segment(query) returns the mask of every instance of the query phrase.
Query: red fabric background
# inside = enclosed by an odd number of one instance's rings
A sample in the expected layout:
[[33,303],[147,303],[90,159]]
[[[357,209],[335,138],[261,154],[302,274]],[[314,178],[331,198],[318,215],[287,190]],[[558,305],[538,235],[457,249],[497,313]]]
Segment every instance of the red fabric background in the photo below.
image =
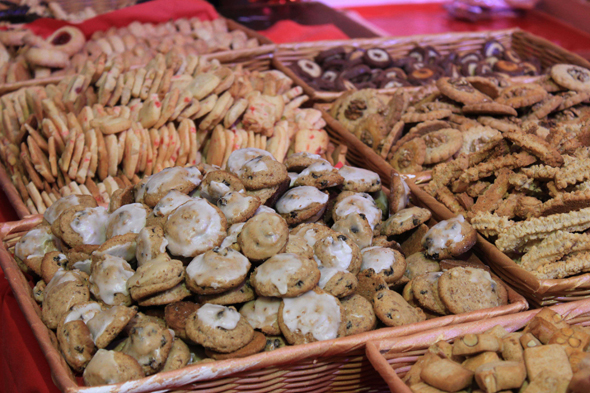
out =
[[316,25],[310,26],[302,25],[290,20],[283,20],[276,23],[268,29],[260,32],[263,36],[264,35],[276,43],[298,42],[307,41],[333,40],[348,39],[349,37],[342,31],[332,24]]

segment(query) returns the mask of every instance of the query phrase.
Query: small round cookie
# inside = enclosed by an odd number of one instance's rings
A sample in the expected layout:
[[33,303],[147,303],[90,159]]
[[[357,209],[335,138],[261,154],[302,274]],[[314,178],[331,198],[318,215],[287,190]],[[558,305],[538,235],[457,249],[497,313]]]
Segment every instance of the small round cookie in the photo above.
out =
[[46,40],[47,44],[53,49],[66,53],[67,55],[72,56],[82,50],[86,41],[84,34],[81,30],[73,26],[63,26],[52,33]]
[[136,202],[145,204],[152,208],[171,190],[176,190],[185,194],[189,194],[193,190],[201,183],[202,175],[200,171],[195,167],[171,167],[163,170],[149,177],[145,183],[139,183],[136,187]]
[[316,287],[312,290],[303,294],[300,297],[283,299],[280,306],[278,323],[283,335],[290,344],[303,344],[318,341],[335,339],[346,335],[345,316],[345,312],[343,306],[337,298]]
[[169,243],[165,237],[164,230],[158,226],[148,226],[143,228],[142,228],[136,238],[136,242],[135,257],[136,257],[138,266],[142,266],[160,255],[166,252],[166,247]]
[[373,238],[373,242],[372,245],[377,247],[381,247],[390,248],[397,250],[403,253],[403,251],[400,244],[394,240],[390,240],[385,236],[377,236]]
[[124,235],[130,233],[139,233],[140,230],[146,226],[146,218],[151,213],[151,209],[147,206],[139,203],[132,203],[134,204],[124,205],[109,215],[106,227],[106,232],[107,240],[115,236]]
[[40,265],[40,276],[46,283],[50,282],[54,275],[60,268],[65,269],[69,266],[69,261],[65,255],[58,251],[47,252],[42,258],[42,261]]
[[252,340],[247,344],[241,348],[236,351],[229,353],[222,353],[214,351],[209,349],[205,349],[205,354],[209,357],[218,360],[234,359],[246,357],[261,352],[265,349],[266,343],[266,336],[259,332],[254,332]]
[[44,219],[51,225],[56,221],[63,212],[73,206],[94,207],[98,206],[96,201],[93,196],[87,195],[70,195],[61,198],[54,202],[43,214]]
[[[175,190],[171,190],[156,204],[152,212],[148,218],[148,221],[152,218],[158,218],[162,217],[166,219],[166,218],[180,206],[194,199],[179,191]],[[149,226],[154,225],[149,223],[145,224]]]
[[416,207],[411,207],[409,208],[403,209],[394,214],[385,221],[382,226],[381,231],[382,234],[387,236],[398,235],[408,231],[428,221],[431,217],[431,212],[427,209]]
[[277,211],[286,221],[290,225],[296,225],[305,221],[314,222],[318,220],[325,210],[329,198],[328,194],[321,191],[314,187],[308,186],[300,186],[292,189],[283,194],[277,202],[275,207]]
[[43,302],[43,294],[46,287],[46,283],[42,280],[39,280],[35,285],[33,288],[33,296],[36,302],[40,304]]
[[51,281],[47,285],[43,294],[42,313],[42,319],[46,326],[51,329],[56,329],[64,314],[68,312],[73,305],[80,303],[89,301],[90,297],[90,293],[86,283],[87,278],[86,274],[75,270],[70,271],[59,269],[54,275]]
[[289,233],[289,229],[285,220],[277,214],[271,213],[262,213],[253,217],[246,222],[238,236],[238,243],[243,254],[252,261],[263,261],[283,251],[288,239]]
[[300,153],[295,153],[288,156],[284,163],[286,167],[289,172],[294,172],[299,173],[313,164],[317,163],[326,162],[326,160],[319,155],[306,152],[298,152]]
[[91,359],[96,349],[89,330],[84,321],[80,320],[74,320],[67,323],[61,324],[57,328],[56,332],[59,348],[65,359],[75,372],[81,372]]
[[174,330],[176,336],[186,339],[187,338],[185,328],[188,317],[193,313],[199,309],[200,305],[189,301],[181,301],[168,304],[165,308],[165,319],[167,326]]
[[171,254],[187,257],[193,257],[204,252],[220,245],[227,234],[227,221],[223,213],[215,206],[211,204],[206,200],[201,198],[194,198],[193,200],[185,203],[179,207],[169,216],[165,226],[165,235],[168,242],[167,247]]
[[188,317],[185,328],[188,338],[197,343],[215,351],[223,353],[230,353],[236,351],[249,343],[252,339],[254,335],[254,330],[246,320],[234,308],[211,304],[205,304]]
[[229,155],[226,167],[229,172],[235,175],[238,175],[238,171],[243,167],[246,162],[250,160],[259,156],[266,156],[274,159],[271,153],[267,151],[262,149],[252,148],[245,148],[243,149],[239,149],[234,151]]
[[344,297],[354,293],[358,285],[358,281],[355,275],[347,270],[331,267],[320,267],[321,278],[317,285],[326,292],[338,298]]
[[402,253],[396,250],[390,248],[378,247],[369,247],[361,250],[362,260],[361,271],[372,269],[374,272],[383,277],[386,282],[391,284],[394,283],[402,277],[406,269],[406,262]]
[[374,311],[376,315],[386,326],[393,327],[402,326],[423,321],[427,318],[421,309],[413,307],[399,294],[391,290],[385,289],[376,292],[373,298]]
[[261,203],[259,198],[255,196],[249,196],[241,192],[233,191],[227,193],[217,200],[217,206],[224,214],[229,225],[244,222],[254,215]]
[[77,251],[75,249],[71,249],[65,253],[68,260],[68,268],[71,270],[75,269],[90,275],[91,271],[92,263],[92,258],[91,254],[86,253]]
[[331,230],[341,233],[356,243],[361,250],[372,245],[373,237],[373,231],[369,222],[365,214],[356,212],[345,215],[345,217],[334,222]]
[[310,186],[315,187],[321,190],[331,187],[333,187],[343,184],[344,179],[334,167],[329,162],[325,161],[326,162],[317,162],[304,169],[296,178],[292,180],[291,185],[296,187],[301,186]]
[[84,244],[97,245],[104,243],[106,239],[106,226],[109,216],[106,208],[100,206],[95,208],[83,208],[80,206],[75,206],[63,212],[60,216],[59,225],[62,234],[61,239],[71,247],[73,247]]
[[239,252],[231,248],[226,248],[222,249],[217,247],[194,258],[186,268],[186,279],[187,287],[192,291],[201,295],[217,294],[229,291],[244,282],[251,266],[249,260]]
[[377,323],[377,319],[371,302],[362,296],[357,294],[353,294],[340,300],[345,312],[345,316],[344,321],[346,329],[346,336],[348,336],[365,332],[375,329]]
[[134,275],[134,271],[126,260],[107,254],[98,255],[94,254],[92,258],[93,260],[91,269],[92,273],[89,278],[90,290],[96,298],[108,305],[131,305],[131,298],[127,286],[127,280]]
[[242,316],[249,322],[253,329],[257,329],[268,335],[280,335],[281,333],[278,323],[278,311],[281,303],[281,299],[264,297],[260,297],[255,300],[247,303],[242,306],[239,311]]
[[114,236],[106,241],[95,250],[94,252],[98,254],[107,254],[125,259],[126,261],[130,262],[135,259],[137,242],[137,234],[133,233],[126,233],[128,234]]
[[232,248],[237,251],[241,251],[240,247],[237,242],[238,236],[246,222],[241,222],[243,223],[239,223],[231,225],[228,231],[227,237],[223,241],[219,247],[220,248]]
[[364,169],[344,165],[338,172],[344,179],[343,184],[343,191],[364,192],[375,192],[381,190],[382,184],[379,175],[374,172]]
[[406,258],[406,270],[404,276],[411,280],[416,277],[423,274],[434,272],[440,272],[441,270],[439,263],[437,261],[430,259],[422,252],[418,252],[413,254]]
[[93,341],[98,348],[105,348],[118,336],[129,322],[137,313],[137,307],[114,306],[109,309],[98,312],[86,322]]
[[[264,188],[257,190],[246,190],[246,194],[250,196],[254,196],[258,197],[263,205],[274,205],[274,201],[280,196],[276,194],[282,195],[282,192],[278,192],[282,188],[282,184],[274,187]],[[285,181],[286,187],[288,187],[289,181]]]
[[208,303],[222,305],[232,305],[244,303],[255,299],[256,297],[254,289],[251,285],[249,278],[237,287],[229,291],[220,294],[210,295],[200,295],[198,298],[200,303]]
[[110,198],[108,212],[111,213],[115,211],[121,207],[125,205],[131,204],[135,202],[135,191],[133,186],[128,186],[124,188],[120,188],[114,191]]
[[368,193],[356,193],[345,191],[338,196],[332,212],[333,220],[336,222],[352,213],[364,214],[368,221],[372,229],[374,229],[381,223],[382,215],[382,211],[377,206],[373,198]]
[[85,368],[83,375],[84,382],[86,386],[96,386],[120,383],[143,378],[145,375],[142,368],[139,364],[136,359],[122,352],[99,349]]
[[550,71],[551,76],[556,83],[565,88],[576,91],[590,91],[590,72],[588,69],[578,66],[570,64],[557,64],[552,67]]
[[182,261],[170,259],[167,254],[161,254],[149,262],[137,268],[136,272],[127,281],[127,287],[132,299],[136,301],[173,288],[184,280],[184,276],[185,270]]
[[180,369],[184,367],[188,364],[191,359],[191,354],[189,349],[186,343],[181,339],[177,337],[174,337],[172,347],[163,367],[162,372],[170,371]]
[[161,306],[169,304],[173,302],[181,301],[181,300],[192,295],[191,291],[189,290],[184,282],[182,282],[167,290],[160,292],[154,294],[143,298],[138,301],[138,305],[144,307]]
[[473,247],[477,239],[477,233],[473,227],[466,221],[462,215],[460,215],[454,218],[440,222],[433,226],[424,236],[421,242],[425,250],[426,255],[439,260],[444,259],[448,259],[463,254]]
[[320,279],[320,273],[315,261],[301,256],[297,254],[290,254],[284,253],[275,255],[256,268],[250,276],[251,283],[259,296],[276,297],[295,297],[310,290],[317,285]]
[[426,273],[415,277],[412,281],[412,287],[413,297],[420,306],[441,315],[447,315],[448,311],[440,298],[438,291],[438,280],[442,274],[442,272],[432,272],[430,273]]
[[267,336],[266,339],[266,344],[264,350],[264,352],[268,352],[284,347],[288,345],[285,340],[282,336]]
[[274,159],[264,155],[262,155],[245,162],[243,166],[237,171],[237,176],[248,190],[257,190],[265,188],[275,187],[284,181],[284,180],[289,178],[285,166]]
[[129,332],[129,336],[125,341],[123,346],[121,352],[126,354],[136,359],[142,368],[145,375],[150,375],[154,374],[162,369],[172,348],[173,342],[173,337],[169,329],[153,322],[147,322],[133,327]]
[[500,306],[501,301],[498,295],[498,284],[493,280],[488,272],[482,269],[467,267],[455,267],[444,272],[438,280],[438,286],[440,298],[446,307],[451,313],[456,314]]
[[235,175],[223,170],[215,170],[207,173],[204,178],[199,188],[201,197],[207,199],[213,204],[217,203],[217,200],[229,192],[238,192],[246,189],[240,180]]
[[341,270],[346,270],[356,275],[360,271],[362,259],[360,248],[349,238],[343,234],[335,233],[324,237],[317,241],[313,248],[316,262],[323,267],[328,268],[337,268]]
[[313,258],[314,254],[314,246],[318,240],[323,238],[329,234],[336,235],[336,233],[324,224],[320,223],[303,223],[292,229],[291,229],[286,247],[285,252],[290,253],[295,253],[307,258]]
[[390,214],[394,214],[404,209],[408,206],[410,198],[410,190],[407,184],[403,178],[397,173],[393,173],[391,183],[389,197],[388,196]]

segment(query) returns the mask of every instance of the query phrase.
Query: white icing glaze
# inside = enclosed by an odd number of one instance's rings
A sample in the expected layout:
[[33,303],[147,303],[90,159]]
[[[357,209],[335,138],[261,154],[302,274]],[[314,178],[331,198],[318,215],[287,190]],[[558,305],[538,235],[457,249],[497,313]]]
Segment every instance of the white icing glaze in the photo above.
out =
[[254,198],[239,192],[230,192],[220,198],[217,204],[219,208],[224,214],[228,220],[231,219],[235,219],[241,214],[248,210],[250,206],[250,203]]
[[73,206],[79,205],[79,199],[77,195],[69,195],[59,199],[46,209],[43,215],[46,220],[51,224],[67,209]]
[[374,172],[368,170],[355,167],[345,166],[339,169],[339,174],[344,178],[346,182],[360,183],[362,185],[370,185],[374,184],[380,180],[379,175]]
[[205,198],[211,202],[211,203],[216,204],[218,199],[222,197],[231,191],[231,188],[223,182],[211,181],[207,184],[203,183],[200,190],[201,194],[200,193],[201,197]]
[[304,334],[311,333],[316,340],[327,340],[337,338],[341,320],[340,306],[336,298],[328,294],[318,294],[313,291],[310,291],[296,298],[287,298],[283,299],[284,304],[282,316],[285,324],[290,331],[297,332]]
[[91,319],[87,323],[91,336],[95,344],[100,336],[105,332],[106,328],[114,322],[118,308],[117,306],[111,308],[104,311],[98,313]]
[[206,325],[212,328],[216,328],[220,327],[229,330],[235,329],[241,317],[241,315],[235,309],[219,305],[216,305],[207,303],[200,307],[197,312],[197,318]]
[[245,162],[241,168],[237,171],[238,176],[239,175],[243,174],[246,170],[248,170],[253,173],[255,173],[268,170],[269,169],[263,159],[264,156],[257,156]]
[[326,204],[330,196],[313,187],[309,186],[302,186],[300,187],[296,187],[286,192],[277,202],[275,207],[278,212],[284,214],[305,209],[314,203]]
[[185,203],[193,199],[187,195],[176,190],[172,190],[162,198],[156,205],[153,210],[153,214],[156,216],[162,217],[167,215],[171,213],[180,206]]
[[211,248],[215,246],[214,242],[220,235],[225,233],[218,211],[210,205],[205,199],[199,198],[194,198],[193,200],[186,203],[175,210],[168,218],[167,230],[166,237],[168,241],[168,250],[174,255],[191,256],[196,252],[205,248]]
[[343,218],[352,213],[357,213],[365,215],[372,229],[382,220],[382,212],[376,205],[373,198],[369,194],[363,193],[356,193],[345,198],[336,204],[335,209],[336,214],[340,217]]
[[143,200],[145,193],[156,193],[166,189],[173,189],[178,183],[186,180],[197,186],[201,183],[202,176],[199,170],[195,167],[173,167],[169,168],[166,168],[159,172],[151,176],[145,184],[145,187],[140,188],[136,196],[136,201],[139,202]]
[[299,174],[295,172],[288,172],[288,175],[290,179],[290,186],[292,186],[297,178]]
[[257,215],[261,213],[275,213],[276,215],[276,211],[272,208],[269,207],[265,205],[261,205],[256,211],[254,215]]
[[[150,261],[154,259],[158,254],[152,253],[152,241],[150,237],[150,229],[143,228],[138,234],[137,243],[137,247],[135,251],[135,256],[139,267]],[[168,244],[167,238],[161,238],[161,242],[159,250],[160,254],[164,253]]]
[[265,326],[269,326],[277,322],[279,308],[281,303],[280,299],[264,297],[259,297],[255,300],[247,303],[240,309],[240,312],[254,329],[260,329]]
[[111,237],[132,233],[139,233],[140,230],[145,227],[146,223],[147,213],[142,204],[138,203],[133,203],[122,206],[116,210],[110,215],[106,226],[112,231]]
[[99,303],[95,302],[89,302],[85,304],[77,304],[72,307],[70,312],[66,316],[64,323],[65,324],[69,322],[77,320],[82,320],[85,324],[91,319],[98,313],[102,311],[102,308]]
[[125,259],[127,262],[131,261],[135,258],[136,250],[136,241],[114,245],[106,250],[99,253],[97,252],[98,255],[108,254],[114,256]]
[[192,260],[186,269],[187,275],[200,286],[209,286],[215,289],[230,281],[236,280],[247,275],[251,265],[249,261],[245,256],[231,248],[225,249],[215,249],[199,255]]
[[399,175],[399,174],[396,173],[393,175],[399,177],[402,183],[404,189],[404,193],[402,198],[399,200],[396,211],[400,212],[399,211],[406,208],[406,207],[409,203],[410,195],[410,191],[409,187],[405,181],[404,178]]
[[234,224],[228,229],[228,234],[226,238],[225,238],[220,246],[221,249],[229,247],[235,243],[237,243],[237,238],[242,229],[245,224],[245,222],[242,223]]
[[134,273],[129,264],[124,259],[106,254],[96,267],[90,277],[89,281],[99,287],[97,292],[91,287],[93,294],[101,299],[105,303],[112,306],[114,302],[114,297],[118,292],[128,296],[127,281]]
[[288,289],[287,284],[291,277],[301,269],[303,265],[299,255],[290,253],[284,253],[275,255],[258,267],[256,273],[256,280],[262,284],[273,284],[281,295],[286,294]]
[[119,367],[115,359],[114,355],[115,351],[112,351],[103,349],[99,349],[92,358],[86,367],[84,371],[84,375],[89,374],[95,374],[99,375],[104,378],[106,383],[109,384],[119,382],[116,378],[116,374]]
[[44,291],[44,297],[47,298],[53,291],[56,288],[62,284],[73,281],[78,281],[81,277],[73,271],[64,270],[61,266],[56,272],[50,281],[47,285]]
[[[298,178],[302,178],[309,175],[313,173],[318,173],[329,172],[333,170],[333,166],[327,161],[322,159],[322,161],[313,163],[302,171],[297,177]],[[292,185],[293,185],[296,179],[292,179],[291,184]]]
[[395,254],[393,250],[389,248],[381,247],[369,247],[362,250],[362,261],[361,270],[366,270],[371,268],[377,273],[392,267],[395,261]]
[[70,226],[76,233],[82,237],[84,244],[95,245],[100,245],[106,241],[106,227],[109,216],[106,208],[101,206],[94,208],[87,208],[81,211],[75,213]]
[[24,235],[15,246],[15,256],[24,261],[29,258],[42,257],[46,254],[45,253],[57,250],[53,242],[54,238],[49,227],[43,227],[31,230]]
[[[462,214],[456,217],[448,220],[442,221],[433,226],[424,236],[422,239],[422,244],[426,247],[428,252],[430,255],[437,254],[442,250],[454,243],[462,242],[464,236],[462,233],[462,224],[465,220]],[[428,237],[429,241],[425,242]]]
[[287,158],[292,158],[307,157],[313,159],[323,159],[320,155],[306,152],[299,152],[291,155]]
[[347,272],[347,270],[336,267],[321,267],[320,270],[321,276],[318,285],[320,288],[324,289],[327,284],[333,276],[337,274],[339,272]]
[[85,273],[90,275],[91,271],[91,267],[92,263],[91,259],[88,259],[74,263],[72,267]]
[[343,269],[344,270],[348,269],[353,258],[352,248],[343,240],[329,236],[321,243],[324,247],[325,255],[322,261],[322,266],[326,267]]
[[228,171],[234,174],[237,174],[244,164],[251,159],[261,155],[270,157],[274,159],[274,158],[270,152],[261,149],[253,148],[245,148],[233,151],[228,158],[226,167]]

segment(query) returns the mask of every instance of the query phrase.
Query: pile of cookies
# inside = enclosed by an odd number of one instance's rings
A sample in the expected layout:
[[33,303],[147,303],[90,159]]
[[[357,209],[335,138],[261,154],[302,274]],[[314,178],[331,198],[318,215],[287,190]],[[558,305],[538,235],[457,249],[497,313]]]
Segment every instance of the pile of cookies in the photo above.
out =
[[12,29],[0,31],[0,83],[10,83],[51,76],[73,75],[81,71],[87,60],[95,61],[102,54],[121,57],[127,66],[144,67],[157,53],[166,54],[173,50],[183,56],[258,47],[260,44],[256,38],[249,38],[243,30],[229,31],[226,20],[221,18],[210,21],[206,20],[202,21],[197,17],[189,19],[184,18],[155,25],[135,21],[125,27],[119,28],[114,27],[105,32],[96,31],[88,41],[81,30],[72,26],[66,26],[57,30],[46,39],[36,35],[27,29]]
[[[81,23],[87,19],[91,19],[100,14],[99,12],[89,5],[85,6],[83,10],[76,12],[67,12],[58,1],[54,1],[46,2],[38,0],[20,0],[19,5],[29,7],[28,14],[35,14],[42,17],[46,17],[61,20],[68,21],[72,23]],[[122,0],[124,1],[109,2],[109,6],[112,7],[116,6],[116,9],[124,8],[135,4],[137,0]],[[104,12],[113,11],[115,8],[109,8],[108,11],[102,11]],[[105,7],[100,7],[104,10]]]
[[588,349],[590,342],[590,331],[585,327],[568,324],[561,315],[548,308],[543,308],[520,332],[510,332],[500,325],[479,334],[469,334],[456,338],[452,344],[445,341],[439,341],[429,347],[424,356],[420,357],[405,375],[403,381],[416,393],[474,391],[490,393],[501,392],[545,393],[560,392],[583,393],[589,390],[590,356]]
[[535,76],[542,73],[541,64],[536,58],[522,59],[513,49],[507,49],[497,40],[488,40],[480,50],[460,53],[454,51],[444,55],[431,46],[417,46],[410,50],[406,56],[392,58],[385,48],[358,49],[343,47],[335,47],[320,52],[313,60],[301,59],[290,65],[291,69],[313,88],[324,91],[341,91],[371,88],[384,89],[431,84],[443,76],[455,78],[462,76]]
[[[590,97],[590,71],[577,66],[562,64],[551,67],[551,79],[546,79],[540,84],[513,85],[505,88],[493,102],[465,80],[453,83],[444,79],[437,82],[442,92],[463,104],[463,115],[452,115],[458,128],[450,130],[463,136],[463,145],[454,158],[435,166],[432,171],[432,181],[424,188],[454,213],[465,215],[475,228],[495,242],[498,249],[508,254],[522,267],[541,279],[563,278],[590,270],[584,242],[586,234],[581,234],[590,226],[586,218],[590,204],[587,189],[589,151],[588,124],[590,109],[585,103]],[[479,108],[475,113],[488,115],[475,118],[464,113],[466,107]],[[426,138],[441,131],[415,135],[415,137]],[[519,117],[509,115],[508,110],[516,111]]]
[[[98,206],[92,197],[74,194],[60,199],[44,212],[44,222],[27,233],[15,244],[14,255],[22,269],[41,278],[33,290],[36,300],[41,303],[43,323],[56,332],[60,350],[73,370],[83,373],[86,385],[100,385],[130,380],[199,362],[241,357],[284,346],[327,340],[371,330],[378,326],[397,326],[422,321],[429,317],[501,305],[504,288],[482,269],[456,267],[442,273],[438,261],[462,255],[475,243],[475,232],[462,217],[438,223],[430,229],[423,224],[430,218],[429,210],[408,207],[408,187],[398,175],[388,201],[384,195],[379,177],[374,172],[342,165],[333,166],[316,154],[302,153],[290,155],[283,165],[264,150],[251,148],[235,150],[229,157],[226,171],[210,165],[166,168],[134,185],[114,191],[108,209]],[[413,289],[403,296],[397,292],[407,283]]]
[[308,98],[299,87],[292,87],[292,80],[278,71],[251,72],[238,67],[233,69],[195,55],[182,56],[173,50],[166,55],[158,54],[143,68],[130,71],[120,56],[108,58],[103,54],[95,62],[87,61],[79,74],[66,77],[56,85],[27,87],[0,97],[2,114],[0,155],[15,186],[31,211],[42,213],[56,199],[71,191],[93,195],[99,202],[108,204],[108,198],[116,188],[112,181],[101,188],[100,183],[111,176],[123,188],[128,182],[137,183],[141,177],[175,165],[194,165],[200,161],[224,167],[232,151],[248,147],[264,148],[281,162],[288,152],[309,152],[322,155],[333,163],[343,160],[347,148],[331,145],[320,110],[299,108]]

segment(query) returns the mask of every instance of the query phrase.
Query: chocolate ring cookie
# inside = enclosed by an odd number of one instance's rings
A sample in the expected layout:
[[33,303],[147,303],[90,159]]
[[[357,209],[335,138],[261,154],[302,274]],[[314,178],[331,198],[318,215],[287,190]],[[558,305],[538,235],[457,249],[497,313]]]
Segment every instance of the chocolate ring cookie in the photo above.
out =
[[365,51],[363,56],[363,60],[365,64],[369,65],[369,66],[378,68],[385,69],[390,66],[392,60],[390,56],[385,49],[377,48],[370,48]]

